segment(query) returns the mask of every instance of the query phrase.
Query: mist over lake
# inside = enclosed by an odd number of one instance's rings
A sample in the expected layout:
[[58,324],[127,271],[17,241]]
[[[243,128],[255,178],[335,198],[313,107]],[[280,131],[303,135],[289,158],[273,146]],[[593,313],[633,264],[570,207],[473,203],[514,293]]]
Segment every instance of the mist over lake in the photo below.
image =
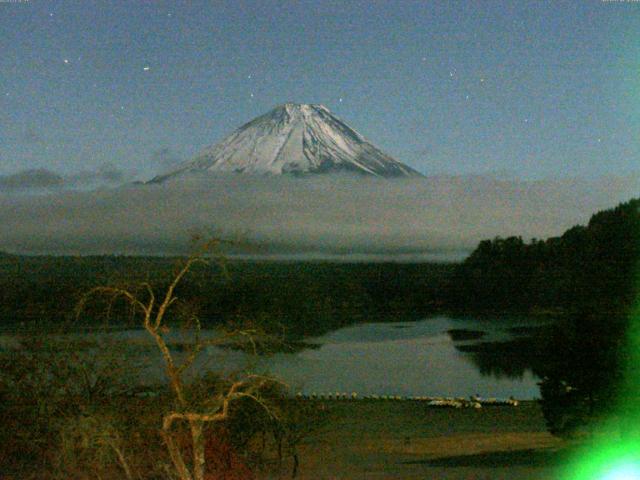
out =
[[458,260],[470,252],[481,239],[518,234],[524,238],[544,238],[558,234],[578,223],[584,223],[593,212],[623,200],[637,191],[640,181],[638,176],[529,181],[496,179],[488,176],[433,177],[398,179],[382,179],[348,175],[318,175],[314,177],[261,176],[233,174],[211,174],[206,172],[168,180],[163,184],[131,185],[86,192],[67,192],[21,195],[0,192],[0,220],[5,227],[0,243],[0,248],[15,253],[44,254],[182,254],[189,250],[189,238],[194,234],[231,239],[237,245],[229,250],[257,256],[267,254],[299,254],[298,258],[340,254],[344,256],[374,254],[388,257],[412,255],[416,258]]

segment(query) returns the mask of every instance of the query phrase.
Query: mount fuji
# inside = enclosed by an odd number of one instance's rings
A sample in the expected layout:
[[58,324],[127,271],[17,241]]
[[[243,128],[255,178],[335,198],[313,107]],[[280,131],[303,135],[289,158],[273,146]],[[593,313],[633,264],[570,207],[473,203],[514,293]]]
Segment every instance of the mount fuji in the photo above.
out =
[[150,182],[157,183],[184,173],[201,171],[280,175],[285,174],[302,175],[343,171],[383,177],[397,177],[422,176],[418,172],[387,155],[370,143],[365,138],[334,115],[324,105],[285,103],[244,125],[217,144],[206,149],[193,159],[182,164],[175,170],[155,177]]

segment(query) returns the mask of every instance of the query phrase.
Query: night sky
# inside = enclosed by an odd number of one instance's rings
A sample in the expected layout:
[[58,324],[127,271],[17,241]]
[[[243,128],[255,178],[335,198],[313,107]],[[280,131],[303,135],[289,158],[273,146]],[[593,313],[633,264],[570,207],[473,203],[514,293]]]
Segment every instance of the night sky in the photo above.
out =
[[625,175],[638,170],[640,149],[640,2],[587,0],[543,2],[523,1],[414,2],[404,1],[295,1],[165,2],[0,1],[0,176],[42,167],[66,175],[112,166],[135,178],[147,178],[215,143],[244,123],[284,102],[322,103],[383,150],[425,174],[496,174],[525,179],[577,176]]

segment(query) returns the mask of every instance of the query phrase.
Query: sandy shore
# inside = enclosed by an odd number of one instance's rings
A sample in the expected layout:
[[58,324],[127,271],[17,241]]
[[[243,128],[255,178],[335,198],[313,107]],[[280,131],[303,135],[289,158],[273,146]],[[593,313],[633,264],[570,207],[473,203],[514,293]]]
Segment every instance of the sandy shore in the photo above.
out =
[[523,402],[519,407],[487,407],[480,409],[441,409],[427,408],[423,403],[390,401],[325,401],[329,420],[321,430],[307,440],[301,448],[301,462],[298,478],[309,479],[553,479],[555,470],[562,462],[565,445],[562,441],[548,434],[539,406],[534,402]]

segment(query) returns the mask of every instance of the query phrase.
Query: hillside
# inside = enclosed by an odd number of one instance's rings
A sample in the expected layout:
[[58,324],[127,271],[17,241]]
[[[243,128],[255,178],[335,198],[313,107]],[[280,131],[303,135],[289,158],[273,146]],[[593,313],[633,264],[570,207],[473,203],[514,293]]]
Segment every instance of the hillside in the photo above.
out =
[[593,214],[587,226],[576,226],[568,230],[560,237],[524,242],[521,237],[498,238],[482,241],[471,255],[457,268],[450,291],[450,303],[457,307],[470,310],[529,312],[533,311],[594,312],[625,312],[635,301],[636,277],[640,255],[640,199],[634,199],[611,209]]

